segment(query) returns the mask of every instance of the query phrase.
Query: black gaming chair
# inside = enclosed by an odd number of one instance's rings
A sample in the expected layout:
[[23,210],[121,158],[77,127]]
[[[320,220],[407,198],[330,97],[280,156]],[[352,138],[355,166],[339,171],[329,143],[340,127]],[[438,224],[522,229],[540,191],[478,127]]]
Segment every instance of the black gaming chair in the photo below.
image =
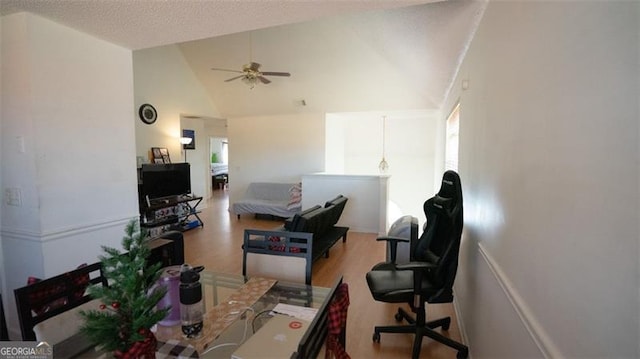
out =
[[428,221],[421,237],[410,239],[417,242],[412,247],[410,263],[396,265],[392,268],[378,265],[365,275],[374,300],[391,303],[408,303],[416,315],[415,319],[400,307],[395,317],[398,321],[406,320],[410,325],[398,326],[377,326],[374,331],[373,341],[380,342],[380,333],[415,333],[412,358],[419,358],[423,336],[429,337],[457,350],[457,358],[464,358],[468,357],[468,347],[442,335],[433,329],[440,327],[444,330],[448,330],[451,321],[450,317],[426,322],[425,303],[448,303],[453,301],[453,285],[457,269],[459,248],[463,224],[462,191],[458,174],[453,171],[446,171],[439,192],[424,203],[424,211]]

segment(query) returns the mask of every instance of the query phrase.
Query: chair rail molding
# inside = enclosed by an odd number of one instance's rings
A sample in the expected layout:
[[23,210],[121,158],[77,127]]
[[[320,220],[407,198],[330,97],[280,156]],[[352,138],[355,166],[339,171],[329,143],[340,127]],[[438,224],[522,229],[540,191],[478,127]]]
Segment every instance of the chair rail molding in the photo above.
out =
[[502,269],[485,248],[482,243],[478,243],[478,250],[493,275],[505,294],[510,303],[543,356],[546,358],[559,358],[563,357],[560,351],[553,341],[536,318],[527,304],[517,291]]
[[98,222],[83,224],[77,226],[62,228],[58,228],[53,230],[40,232],[18,228],[5,227],[0,230],[0,235],[3,237],[9,237],[14,239],[38,242],[46,242],[68,237],[96,231],[102,229],[115,227],[124,228],[127,223],[133,218],[138,218],[137,214],[132,215],[119,218],[113,218]]

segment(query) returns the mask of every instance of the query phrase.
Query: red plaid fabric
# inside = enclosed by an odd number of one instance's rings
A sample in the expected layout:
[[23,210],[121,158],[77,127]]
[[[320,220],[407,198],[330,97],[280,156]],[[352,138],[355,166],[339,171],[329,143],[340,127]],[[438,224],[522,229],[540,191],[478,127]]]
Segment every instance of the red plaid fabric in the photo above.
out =
[[[269,250],[279,251],[284,252],[286,248],[286,246],[282,237],[275,236],[271,236],[268,238],[270,242],[279,243],[277,244],[269,245]],[[290,253],[300,253],[300,248],[296,247],[290,247],[289,250]]]
[[[64,285],[57,284],[59,285],[48,285],[39,290],[29,294],[28,296],[32,311],[37,315],[41,315],[52,309],[65,305],[67,302],[67,298],[59,298],[53,301],[52,302],[49,298],[63,292],[65,289]],[[41,279],[29,276],[26,284],[30,285],[41,281]]]
[[[74,292],[74,299],[79,299],[83,297],[86,289],[90,283],[90,278],[89,274],[83,274],[85,275],[77,274],[67,273],[67,275],[74,286],[78,288],[78,290]],[[84,263],[80,265],[75,269],[79,269],[88,266]]]
[[347,314],[349,303],[348,285],[346,283],[342,283],[336,290],[336,294],[329,307],[328,320],[328,332],[326,346],[325,359],[331,358],[342,359],[350,359],[350,357],[345,350],[344,343],[340,338],[344,336],[346,330]]
[[[90,278],[88,274],[77,274],[69,272],[66,274],[70,283],[72,283],[72,286],[79,288],[74,292],[72,298],[62,297],[52,301],[50,297],[62,294],[66,289],[67,291],[68,284],[64,282],[54,283],[47,285],[36,291],[28,295],[32,311],[37,315],[41,315],[49,311],[64,305],[67,304],[69,299],[76,300],[83,297],[86,288],[89,284]],[[30,276],[27,281],[28,285],[36,283],[41,281],[41,279]],[[88,264],[84,263],[77,267],[77,269],[87,266]]]

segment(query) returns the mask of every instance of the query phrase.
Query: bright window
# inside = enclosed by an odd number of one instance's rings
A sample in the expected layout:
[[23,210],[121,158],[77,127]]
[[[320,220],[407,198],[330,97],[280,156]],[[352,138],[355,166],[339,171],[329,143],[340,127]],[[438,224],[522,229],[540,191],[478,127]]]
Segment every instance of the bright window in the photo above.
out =
[[222,151],[222,162],[228,164],[228,142],[224,141],[222,143],[221,153]]
[[458,103],[453,110],[447,119],[446,126],[445,170],[451,170],[458,171],[458,159],[459,137],[459,124],[460,104]]

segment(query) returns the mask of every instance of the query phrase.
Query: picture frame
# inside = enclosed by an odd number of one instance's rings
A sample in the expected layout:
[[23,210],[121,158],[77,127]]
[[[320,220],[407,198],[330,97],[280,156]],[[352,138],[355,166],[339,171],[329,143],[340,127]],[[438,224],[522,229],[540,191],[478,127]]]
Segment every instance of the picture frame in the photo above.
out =
[[152,158],[152,162],[155,164],[171,163],[169,153],[167,148],[153,147],[151,149]]
[[191,138],[191,142],[188,144],[184,144],[183,147],[184,150],[195,150],[195,131],[190,129],[183,129],[182,132],[182,137],[186,137]]

